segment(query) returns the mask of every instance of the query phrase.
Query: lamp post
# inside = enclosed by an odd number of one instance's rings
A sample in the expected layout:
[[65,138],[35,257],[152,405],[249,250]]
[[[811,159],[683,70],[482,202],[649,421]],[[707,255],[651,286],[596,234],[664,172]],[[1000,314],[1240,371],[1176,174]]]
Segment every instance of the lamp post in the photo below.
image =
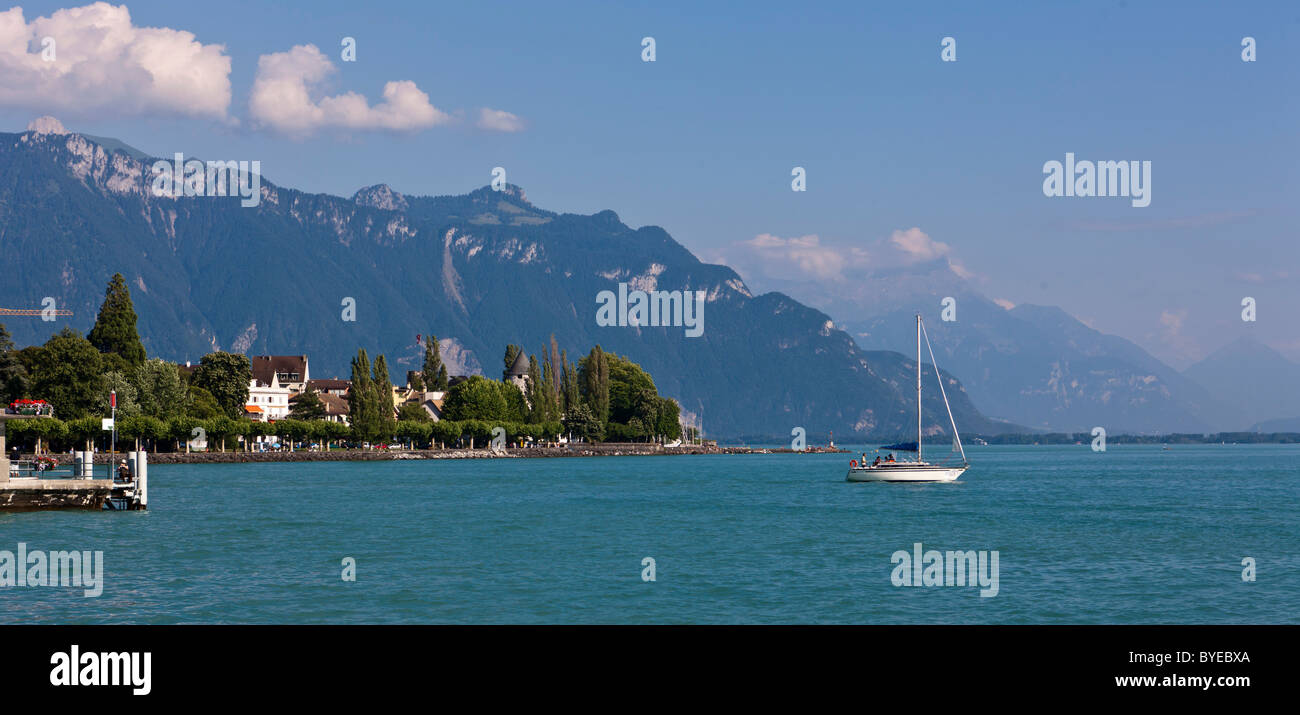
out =
[[115,456],[116,428],[115,414],[116,410],[116,393],[113,389],[110,393],[111,419],[111,425],[112,429],[111,434],[110,465],[112,464],[112,460]]

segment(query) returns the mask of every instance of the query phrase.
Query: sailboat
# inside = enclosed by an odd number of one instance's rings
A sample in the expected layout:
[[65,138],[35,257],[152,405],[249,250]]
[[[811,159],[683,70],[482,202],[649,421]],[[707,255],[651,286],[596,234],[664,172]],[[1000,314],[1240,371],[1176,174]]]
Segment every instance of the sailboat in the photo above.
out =
[[[894,461],[869,464],[864,460],[862,464],[852,461],[845,480],[852,482],[947,482],[954,481],[969,468],[943,384],[921,316],[917,314],[917,440],[915,445],[916,461]],[[924,461],[922,457],[923,438],[921,396],[922,392],[921,343],[923,334],[952,428],[954,446],[961,456],[961,464],[932,464]]]

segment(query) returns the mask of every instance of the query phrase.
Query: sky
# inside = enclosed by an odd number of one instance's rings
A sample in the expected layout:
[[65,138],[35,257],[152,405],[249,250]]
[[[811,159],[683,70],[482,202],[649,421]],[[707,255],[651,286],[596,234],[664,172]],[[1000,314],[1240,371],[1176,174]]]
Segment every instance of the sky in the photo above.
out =
[[[1180,370],[1241,335],[1250,335],[1300,362],[1300,201],[1296,201],[1300,4],[1292,2],[1101,2],[1082,3],[670,2],[623,3],[415,2],[189,3],[131,1],[123,5],[31,2],[0,15],[0,131],[22,131],[35,116],[53,115],[72,131],[117,138],[152,154],[260,161],[264,176],[282,186],[346,196],[376,182],[413,195],[461,194],[489,183],[496,166],[545,210],[588,214],[611,208],[630,226],[660,225],[702,259],[738,265],[755,292],[884,260],[879,251],[901,234],[961,266],[991,300],[1059,306],[1100,331],[1128,338]],[[1045,162],[1077,160],[1150,162],[1150,206],[1136,207],[1125,197],[1045,197]],[[846,300],[819,306],[841,321],[862,307]],[[1244,297],[1255,298],[1257,321],[1241,321]],[[806,191],[791,191],[793,167],[805,169]],[[944,37],[955,40],[956,61],[942,61]],[[1255,62],[1242,61],[1244,37],[1254,38]],[[55,37],[53,62],[43,59],[43,37]],[[344,38],[355,39],[355,61],[344,61]],[[643,61],[646,37],[654,38],[655,61]]]

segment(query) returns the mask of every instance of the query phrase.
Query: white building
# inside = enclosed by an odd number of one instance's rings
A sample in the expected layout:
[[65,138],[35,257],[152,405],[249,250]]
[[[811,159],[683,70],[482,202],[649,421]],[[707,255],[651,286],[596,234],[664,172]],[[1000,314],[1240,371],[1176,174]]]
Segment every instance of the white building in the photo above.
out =
[[293,391],[287,386],[281,386],[277,376],[272,374],[270,384],[265,383],[256,378],[250,380],[248,401],[245,407],[245,415],[251,419],[265,422],[287,419],[289,414],[289,398],[293,395]]

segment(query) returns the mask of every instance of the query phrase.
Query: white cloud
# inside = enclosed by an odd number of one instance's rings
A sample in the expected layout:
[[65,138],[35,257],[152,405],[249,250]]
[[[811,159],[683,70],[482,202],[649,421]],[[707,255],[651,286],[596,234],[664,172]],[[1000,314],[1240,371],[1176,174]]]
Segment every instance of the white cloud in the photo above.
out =
[[[21,6],[0,13],[0,107],[18,107],[78,116],[138,116],[153,113],[226,120],[231,98],[231,61],[221,44],[201,44],[190,31],[134,26],[127,8],[99,2],[86,6],[59,10],[26,23]],[[45,38],[53,38],[53,61],[47,61]]]
[[993,302],[1004,309],[1009,311],[1015,308],[1015,303],[1009,300],[1000,298],[995,298]]
[[50,116],[43,116],[30,121],[26,128],[26,131],[42,134],[64,135],[69,133],[64,126],[57,118]]
[[1147,334],[1147,339],[1162,345],[1179,355],[1182,360],[1197,360],[1205,353],[1194,337],[1187,334],[1189,312],[1185,308],[1175,310],[1162,310],[1159,317],[1160,328],[1157,332]]
[[338,69],[315,45],[299,45],[289,51],[260,56],[249,103],[250,117],[260,124],[291,135],[304,136],[323,128],[366,130],[412,131],[450,122],[450,117],[432,105],[428,96],[409,80],[386,82],[382,102],[371,107],[365,97],[353,91],[313,100],[311,90]]
[[1180,310],[1176,311],[1162,310],[1159,321],[1164,328],[1167,336],[1172,338],[1179,337],[1187,314],[1187,310]]
[[859,248],[844,248],[822,245],[819,236],[813,235],[785,238],[765,233],[736,244],[745,254],[740,263],[747,263],[759,273],[788,280],[810,279],[821,280],[840,280],[844,278],[843,270],[847,267],[864,265],[868,252]]
[[481,108],[477,126],[482,129],[493,131],[507,132],[511,133],[523,130],[525,126],[524,121],[516,115],[506,111],[487,108]]
[[917,227],[913,227],[904,231],[896,230],[891,234],[890,242],[900,251],[907,256],[916,260],[930,260],[944,256],[950,252],[950,248],[947,244],[935,241]]

